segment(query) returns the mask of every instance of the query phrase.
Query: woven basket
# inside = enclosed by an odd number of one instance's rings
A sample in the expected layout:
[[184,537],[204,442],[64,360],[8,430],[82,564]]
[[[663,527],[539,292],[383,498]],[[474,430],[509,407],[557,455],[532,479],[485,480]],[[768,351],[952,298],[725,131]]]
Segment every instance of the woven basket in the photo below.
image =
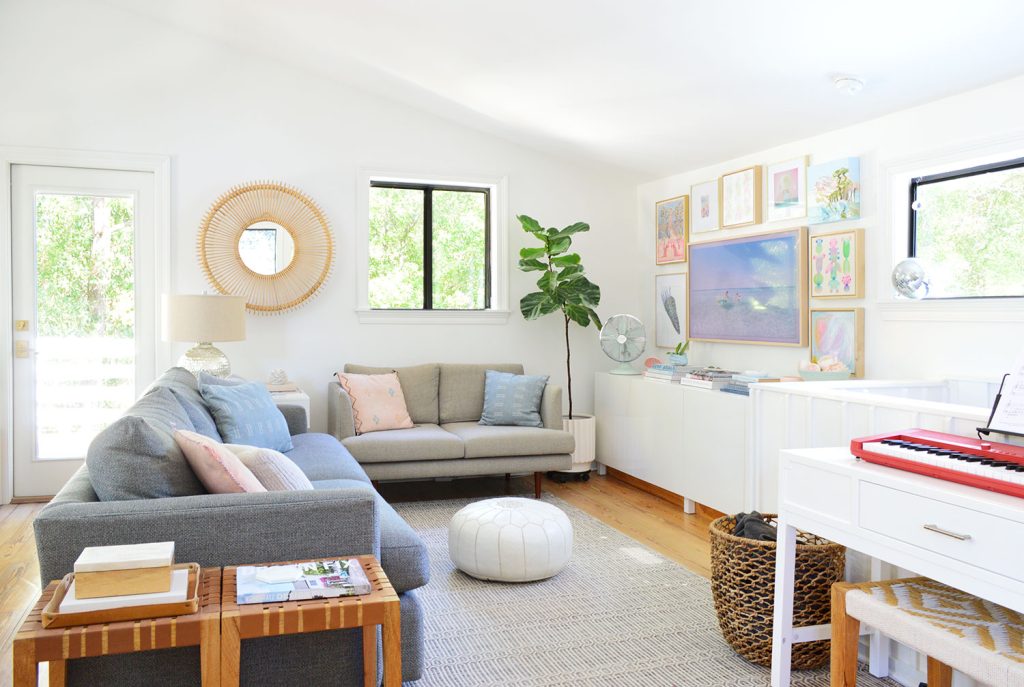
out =
[[[749,661],[764,666],[771,665],[776,556],[777,544],[773,541],[757,541],[732,535],[736,521],[734,517],[726,516],[713,521],[710,526],[713,599],[720,627],[725,639],[736,652]],[[793,627],[800,627],[828,623],[830,619],[830,590],[833,583],[842,579],[845,566],[845,547],[810,534],[800,532],[797,541]],[[792,668],[797,669],[810,669],[822,667],[829,660],[829,641],[824,640],[794,644],[792,654]],[[775,523],[775,515],[764,515],[766,522]]]

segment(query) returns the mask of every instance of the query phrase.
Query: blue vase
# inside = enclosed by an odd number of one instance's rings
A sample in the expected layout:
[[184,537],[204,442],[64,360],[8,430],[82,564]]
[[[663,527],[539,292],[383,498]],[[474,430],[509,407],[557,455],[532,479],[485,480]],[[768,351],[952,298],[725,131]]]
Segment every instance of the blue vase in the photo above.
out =
[[667,357],[672,364],[679,365],[688,365],[688,358],[687,354],[678,354],[670,353]]

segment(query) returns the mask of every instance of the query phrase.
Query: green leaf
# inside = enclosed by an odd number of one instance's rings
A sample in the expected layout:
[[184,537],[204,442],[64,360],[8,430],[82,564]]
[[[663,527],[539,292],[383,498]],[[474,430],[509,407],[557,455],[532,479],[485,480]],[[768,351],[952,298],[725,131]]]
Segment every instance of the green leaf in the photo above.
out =
[[564,228],[557,233],[558,237],[568,237],[577,233],[589,231],[590,225],[583,222],[578,222]]
[[589,312],[587,308],[577,305],[567,304],[565,307],[565,311],[569,318],[578,324],[583,327],[587,327],[590,322]]
[[571,265],[566,267],[556,274],[559,282],[565,282],[582,277],[585,269],[580,265]]
[[580,264],[581,259],[578,253],[570,253],[572,254],[561,255],[552,258],[551,261],[552,265],[562,267]]
[[546,272],[537,280],[537,287],[546,293],[553,292],[558,284],[558,275],[554,272]]
[[546,255],[546,250],[542,247],[538,247],[534,248],[522,248],[520,251],[520,257],[523,259],[533,259],[542,257]]
[[520,307],[523,317],[528,320],[533,320],[550,313],[558,310],[559,305],[549,297],[549,295],[542,292],[532,292],[523,297],[520,302]]
[[603,329],[603,324],[600,319],[597,313],[592,309],[588,307],[588,313],[594,326],[599,330]]
[[564,253],[571,247],[571,239],[567,237],[563,238],[551,239],[548,246],[549,253],[554,256]]
[[542,271],[547,270],[547,265],[536,259],[525,259],[518,261],[519,269],[525,272],[536,271]]
[[576,304],[593,308],[600,304],[600,288],[591,282],[585,277],[581,276],[563,284],[559,289],[565,293],[565,300],[570,303]]
[[544,230],[536,220],[526,215],[520,215],[516,217],[520,222],[524,230],[535,235],[540,236],[544,235]]

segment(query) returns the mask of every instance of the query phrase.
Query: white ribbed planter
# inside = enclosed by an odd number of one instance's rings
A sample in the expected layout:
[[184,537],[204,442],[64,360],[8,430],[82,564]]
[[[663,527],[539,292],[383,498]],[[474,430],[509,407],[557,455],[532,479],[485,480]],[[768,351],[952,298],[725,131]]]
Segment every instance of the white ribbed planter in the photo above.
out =
[[563,416],[563,429],[574,436],[576,447],[572,455],[573,463],[568,472],[584,472],[590,470],[596,454],[596,420],[594,416],[583,415],[575,413],[573,419]]

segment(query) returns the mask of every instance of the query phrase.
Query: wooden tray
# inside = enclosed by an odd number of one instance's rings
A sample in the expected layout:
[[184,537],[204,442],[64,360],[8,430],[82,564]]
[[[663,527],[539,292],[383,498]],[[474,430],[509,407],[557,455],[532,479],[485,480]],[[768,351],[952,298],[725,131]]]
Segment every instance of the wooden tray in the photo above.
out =
[[171,570],[188,569],[187,597],[184,601],[178,602],[124,607],[74,613],[60,613],[59,608],[74,578],[74,573],[70,573],[63,578],[55,590],[51,599],[42,610],[41,621],[44,628],[53,628],[99,624],[193,614],[198,612],[202,596],[200,567],[196,562],[173,565]]

